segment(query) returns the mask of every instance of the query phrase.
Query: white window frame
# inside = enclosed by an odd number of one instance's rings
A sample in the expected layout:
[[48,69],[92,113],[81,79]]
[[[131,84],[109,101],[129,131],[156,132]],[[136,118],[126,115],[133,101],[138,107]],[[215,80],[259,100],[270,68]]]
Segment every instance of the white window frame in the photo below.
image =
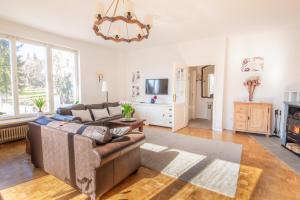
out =
[[17,66],[17,60],[16,41],[34,45],[42,46],[46,48],[46,60],[47,58],[46,65],[47,70],[46,81],[47,81],[46,86],[47,98],[49,105],[49,111],[44,114],[51,114],[55,113],[54,106],[53,86],[52,61],[52,49],[56,49],[71,52],[75,54],[75,84],[74,82],[75,92],[74,96],[76,99],[80,99],[79,94],[80,89],[79,72],[79,52],[73,49],[47,43],[37,41],[20,37],[0,33],[0,39],[9,40],[10,44],[11,68],[11,73],[12,95],[14,111],[14,115],[0,117],[0,121],[11,119],[23,118],[36,116],[36,113],[20,114],[19,109],[19,98],[18,89]]

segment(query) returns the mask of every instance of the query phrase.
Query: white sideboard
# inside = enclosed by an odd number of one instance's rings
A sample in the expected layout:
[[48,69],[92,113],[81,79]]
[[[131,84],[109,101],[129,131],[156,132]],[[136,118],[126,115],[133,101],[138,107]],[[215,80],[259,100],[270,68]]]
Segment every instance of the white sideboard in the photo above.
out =
[[173,124],[173,109],[172,104],[161,104],[141,103],[133,103],[133,107],[135,108],[135,112],[134,117],[146,120],[146,124],[154,125],[159,126],[168,127],[172,128]]

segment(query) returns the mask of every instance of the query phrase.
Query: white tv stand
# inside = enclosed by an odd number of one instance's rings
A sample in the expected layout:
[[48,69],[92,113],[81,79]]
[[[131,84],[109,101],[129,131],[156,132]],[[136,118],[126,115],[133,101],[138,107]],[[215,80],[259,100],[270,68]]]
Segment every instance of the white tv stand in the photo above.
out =
[[136,102],[132,104],[135,109],[135,114],[133,115],[137,118],[146,119],[146,124],[159,126],[172,128],[173,124],[173,109],[172,104],[162,104],[158,103],[154,104],[148,103],[138,103]]

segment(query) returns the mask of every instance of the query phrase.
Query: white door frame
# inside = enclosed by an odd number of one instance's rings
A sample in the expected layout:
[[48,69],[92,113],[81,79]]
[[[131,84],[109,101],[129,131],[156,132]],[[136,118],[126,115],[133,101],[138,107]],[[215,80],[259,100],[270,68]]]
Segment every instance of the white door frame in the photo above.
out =
[[[223,65],[221,64],[210,63],[208,64],[201,64],[187,65],[181,66],[187,68],[193,66],[194,66],[215,65],[215,81],[214,88],[215,94],[214,92],[213,107],[212,128],[213,131],[221,132],[223,129],[223,98],[224,90],[223,92],[224,87],[224,83],[225,63]],[[188,122],[188,114],[186,114],[185,117],[185,122]],[[186,111],[184,112],[188,113],[188,107],[187,105],[185,109]],[[186,84],[186,89],[188,86],[188,80],[184,83]],[[185,100],[188,104],[188,95]]]

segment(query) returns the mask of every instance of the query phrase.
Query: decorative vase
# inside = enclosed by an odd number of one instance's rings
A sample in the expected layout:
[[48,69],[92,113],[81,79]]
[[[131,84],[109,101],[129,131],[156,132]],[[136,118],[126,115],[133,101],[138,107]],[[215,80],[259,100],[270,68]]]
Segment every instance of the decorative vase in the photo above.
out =
[[247,87],[248,91],[248,99],[250,102],[253,101],[253,97],[254,93],[256,87],[260,85],[260,82],[258,77],[253,78],[255,79],[246,80],[244,83],[244,86]]

